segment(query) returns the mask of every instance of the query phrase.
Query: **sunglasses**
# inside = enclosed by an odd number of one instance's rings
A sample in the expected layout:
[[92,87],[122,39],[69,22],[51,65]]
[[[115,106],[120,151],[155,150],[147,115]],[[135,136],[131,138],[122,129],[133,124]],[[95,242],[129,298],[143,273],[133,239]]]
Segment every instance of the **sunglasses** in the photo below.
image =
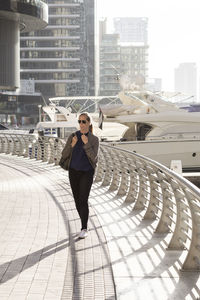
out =
[[78,120],[79,125],[80,123],[85,124],[86,124],[86,120]]

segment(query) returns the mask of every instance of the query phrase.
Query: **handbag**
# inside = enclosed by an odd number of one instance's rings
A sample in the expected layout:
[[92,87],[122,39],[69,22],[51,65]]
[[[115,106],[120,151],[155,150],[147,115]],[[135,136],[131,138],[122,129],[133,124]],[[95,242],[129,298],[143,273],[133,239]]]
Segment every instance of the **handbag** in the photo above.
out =
[[60,167],[64,169],[64,170],[68,170],[69,166],[69,158],[64,159],[62,156],[59,162]]
[[[69,168],[71,157],[71,155],[66,158],[63,157],[63,153],[64,154],[62,151],[62,155],[58,164],[61,165],[59,166],[65,170],[68,170]],[[74,132],[71,136],[70,144],[71,142],[71,141],[73,137],[74,135],[75,137],[75,133]]]

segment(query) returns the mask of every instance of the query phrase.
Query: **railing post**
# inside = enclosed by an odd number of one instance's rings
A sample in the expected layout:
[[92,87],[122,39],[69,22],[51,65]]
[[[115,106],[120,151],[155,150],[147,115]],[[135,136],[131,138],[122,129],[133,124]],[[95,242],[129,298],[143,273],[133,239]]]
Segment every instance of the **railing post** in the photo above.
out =
[[200,209],[199,200],[195,197],[196,196],[187,189],[183,190],[187,196],[188,200],[188,203],[190,208],[192,220],[191,229],[191,242],[190,244],[188,253],[183,265],[182,270],[189,271],[191,271],[200,270],[200,217],[199,219],[200,213]]
[[105,167],[105,163],[106,163],[104,158],[104,154],[103,156],[102,151],[99,152],[99,157],[97,165],[97,168],[95,174],[94,182],[97,183],[103,181],[104,175],[105,177],[105,171],[104,173]]
[[[164,173],[159,170],[158,171],[157,173],[160,186],[162,192],[161,213],[159,222],[156,228],[155,232],[160,233],[166,233],[171,232],[171,228],[172,220],[173,217],[176,213],[176,209],[174,204],[173,203],[173,199],[174,195],[170,185],[168,182],[168,179]],[[173,210],[175,210],[174,213],[173,215]]]
[[59,139],[57,138],[54,139],[53,147],[52,150],[53,148],[52,157],[52,163],[55,163],[57,166],[59,162],[58,156],[59,157],[58,155],[59,151]]
[[118,190],[119,186],[120,178],[120,174],[121,176],[119,169],[119,159],[116,151],[111,151],[110,153],[111,165],[112,171],[112,175],[110,184],[109,191],[114,191]]
[[150,220],[156,219],[158,216],[158,208],[160,205],[161,200],[162,202],[162,196],[160,192],[159,191],[160,186],[159,183],[156,182],[156,178],[152,174],[150,175],[149,173],[150,189],[150,198],[148,207],[146,212],[143,218],[143,219]]
[[176,203],[176,214],[177,214],[175,226],[174,233],[170,242],[168,246],[169,249],[186,249],[187,233],[188,228],[187,224],[189,224],[189,217],[188,212],[189,214],[188,207],[189,209],[188,203],[183,190],[176,181],[172,180],[171,185],[173,189],[175,201]]
[[109,186],[112,178],[112,160],[110,156],[110,154],[107,149],[105,149],[102,147],[100,148],[104,156],[105,160],[105,175],[102,181],[102,186]]
[[10,139],[12,140],[12,136],[10,136],[10,137],[6,135],[5,137],[4,152],[7,154],[11,153],[10,152],[11,144],[12,146]]
[[117,196],[125,196],[127,194],[128,186],[128,182],[129,178],[127,162],[127,157],[122,154],[120,152],[118,157],[119,159],[121,179],[121,181],[119,185],[119,190],[118,188]]
[[134,210],[142,210],[146,208],[146,202],[149,201],[149,189],[150,187],[148,177],[145,169],[141,163],[140,161],[137,166],[138,170],[139,180],[139,192],[138,197],[135,203]]
[[[99,161],[95,177],[95,182],[101,182],[101,187],[108,186],[107,192],[116,191],[116,195],[124,197],[125,204],[134,203],[133,209],[144,210],[144,219],[159,219],[155,232],[162,233],[171,233],[171,239],[168,243],[168,249],[184,250],[188,251],[187,255],[183,263],[182,270],[200,271],[200,191],[190,183],[179,175],[156,162],[137,154],[107,145],[100,145]],[[65,141],[56,138],[40,137],[21,135],[4,134],[0,133],[0,153],[15,154],[36,159],[41,159],[50,163],[58,164]]]
[[129,203],[130,202],[134,202],[137,200],[139,192],[139,176],[137,168],[135,164],[135,163],[134,159],[131,159],[132,157],[133,156],[128,154],[127,157],[128,168],[129,182],[127,194],[125,200],[125,202]]

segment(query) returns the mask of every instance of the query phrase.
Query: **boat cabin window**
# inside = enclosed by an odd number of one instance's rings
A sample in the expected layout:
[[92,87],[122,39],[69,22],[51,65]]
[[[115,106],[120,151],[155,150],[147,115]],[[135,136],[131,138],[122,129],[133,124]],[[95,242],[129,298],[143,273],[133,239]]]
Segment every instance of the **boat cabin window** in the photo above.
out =
[[51,128],[44,128],[40,129],[43,130],[43,134],[46,136],[50,136],[57,137],[65,139],[69,137],[69,135],[78,130],[77,129],[76,127],[59,127],[57,128],[53,127]]
[[145,140],[147,134],[151,131],[152,127],[150,125],[142,123],[137,123],[136,127],[137,131],[136,130],[137,134],[137,140]]

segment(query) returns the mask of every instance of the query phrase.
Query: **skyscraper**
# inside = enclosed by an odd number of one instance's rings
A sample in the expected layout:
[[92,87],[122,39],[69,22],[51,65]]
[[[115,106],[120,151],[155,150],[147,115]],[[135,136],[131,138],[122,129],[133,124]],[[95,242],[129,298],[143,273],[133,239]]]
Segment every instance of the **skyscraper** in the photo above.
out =
[[120,18],[114,18],[114,32],[119,34],[119,41],[121,48],[121,78],[120,82],[123,89],[131,89],[144,88],[148,75],[148,18],[142,17],[124,17]]
[[148,73],[148,46],[121,46],[121,84],[124,89],[135,89],[141,88],[143,89],[146,82],[147,77]]
[[147,30],[148,24],[148,18],[140,17],[123,17],[119,18],[114,18],[114,32],[120,35],[120,43],[127,43],[137,45],[137,44],[142,45],[146,45],[148,42],[148,34]]
[[41,92],[46,99],[57,96],[86,96],[95,94],[94,69],[94,36],[95,28],[94,24],[95,10],[94,0],[48,0],[49,14],[49,25],[42,31],[37,31],[21,35],[21,79],[26,79],[33,78],[35,82],[36,91]]
[[[106,34],[106,19],[100,22],[100,95],[117,95],[121,89],[143,89],[147,79],[148,73],[148,56],[147,33],[147,18],[118,18],[114,20],[115,25],[124,24],[128,24],[135,34],[131,37],[127,32],[127,36],[123,36],[123,31],[115,30],[116,33],[112,34]],[[141,31],[137,34],[138,30],[138,26],[142,21],[145,25],[142,35]],[[129,38],[129,43],[124,43],[120,41],[127,41]],[[123,23],[119,23],[121,19]]]
[[188,62],[186,63],[181,63],[175,70],[175,91],[183,93],[189,96],[193,96],[193,100],[196,100],[197,94],[197,72],[196,65],[197,64]]
[[102,95],[108,96],[109,95],[116,95],[119,93],[120,89],[120,77],[119,79],[120,73],[120,47],[118,43],[119,38],[119,34],[106,34],[104,33],[101,38],[100,45],[100,89],[99,94]]

